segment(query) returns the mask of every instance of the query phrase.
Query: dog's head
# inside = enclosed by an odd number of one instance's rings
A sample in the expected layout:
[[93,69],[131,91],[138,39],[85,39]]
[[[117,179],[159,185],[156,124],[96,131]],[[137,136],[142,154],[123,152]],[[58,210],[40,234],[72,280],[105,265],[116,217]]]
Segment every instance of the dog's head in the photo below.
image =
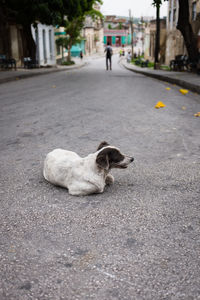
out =
[[134,158],[126,155],[122,154],[119,149],[113,146],[111,146],[106,142],[102,142],[97,149],[98,153],[97,152],[96,162],[99,167],[104,169],[108,171],[109,169],[114,168],[119,168],[123,169],[127,168],[130,163],[134,161]]

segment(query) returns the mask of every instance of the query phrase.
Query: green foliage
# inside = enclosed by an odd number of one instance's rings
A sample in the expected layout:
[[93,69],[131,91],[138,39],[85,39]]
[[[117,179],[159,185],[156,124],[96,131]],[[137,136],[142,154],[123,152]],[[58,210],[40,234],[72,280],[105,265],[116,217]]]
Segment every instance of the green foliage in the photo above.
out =
[[[137,66],[141,67],[142,62],[144,62],[145,61],[143,57],[144,56],[140,56],[137,58],[135,58],[131,60],[131,63]],[[161,70],[170,71],[170,70],[169,66],[165,65],[160,65],[160,68]],[[154,62],[149,61],[148,64],[148,68],[153,69],[154,69]]]
[[84,25],[84,17],[83,17],[74,18],[74,19],[70,21],[67,20],[65,26],[65,31],[69,41],[69,45],[70,43],[72,47],[73,44],[79,43],[81,40],[80,32]]
[[60,64],[62,65],[66,65],[67,66],[76,64],[74,63],[76,62],[69,60],[71,61],[65,61]]
[[71,56],[70,50],[72,46],[73,45],[81,42],[82,39],[80,35],[81,30],[84,24],[84,17],[78,17],[80,18],[75,18],[72,20],[71,21],[67,20],[65,22],[65,29],[66,35],[65,37],[61,37],[56,40],[56,43],[57,45],[62,47],[62,60],[64,59],[63,54],[63,50],[65,47],[68,51],[68,58],[67,63],[71,64],[70,63],[71,59],[70,54]]
[[68,47],[69,42],[69,38],[67,37],[61,37],[57,39],[56,42],[57,46],[60,46],[67,49]]
[[112,27],[111,24],[108,24],[108,29],[110,29],[111,31]]
[[84,25],[84,23],[86,15],[90,15],[93,19],[102,17],[102,14],[98,11],[90,7],[90,10],[85,11],[85,13],[84,14],[77,17],[69,18],[66,20],[65,21],[65,30],[68,42],[68,47],[67,45],[68,51],[68,61],[72,60],[71,59],[70,54],[71,56],[70,50],[72,46],[73,45],[74,45],[81,42],[82,38],[81,35],[81,31]]
[[88,10],[90,11],[85,12],[85,15],[90,15],[91,16],[93,20],[95,20],[99,18],[102,20],[104,19],[104,17],[101,12],[92,8],[93,9]]
[[160,69],[161,67],[161,69],[166,71],[170,71],[170,67],[166,65],[161,65]]
[[118,29],[121,30],[122,28],[122,23],[120,22],[118,26]]
[[[0,4],[1,14],[6,21],[10,21],[19,24],[24,25],[28,25],[33,24],[38,21],[38,22],[49,25],[63,25],[66,15],[69,20],[82,16],[90,12],[94,14],[96,13],[92,6],[96,3],[101,3],[101,0],[0,0]],[[100,14],[98,11],[96,14]]]
[[62,1],[60,0],[52,0],[54,1],[46,0],[37,0],[33,1],[25,0],[0,0],[0,5],[5,15],[4,15],[6,20],[14,22],[18,24],[25,25],[27,26],[36,22],[37,21],[44,23],[48,25],[53,24],[58,21],[61,15],[59,12],[61,11]]
[[148,64],[148,68],[152,68],[153,70],[154,66],[154,62],[149,62]]
[[65,48],[67,49],[69,45],[69,38],[67,37],[58,37],[60,38],[56,39],[56,45],[60,47],[62,47],[62,62],[64,59],[64,48]]
[[[0,0],[0,17],[3,24],[17,24],[22,25],[22,38],[25,42],[23,44],[23,51],[26,56],[30,56],[34,58],[36,54],[36,47],[31,32],[31,24],[36,26],[38,22],[43,24],[50,25],[66,26],[66,20],[70,22],[80,18],[84,18],[85,15],[90,14],[92,15],[92,17],[99,15],[101,17],[101,13],[92,8],[94,4],[102,3],[102,0]],[[83,27],[77,26],[77,31]],[[79,38],[76,33],[76,38],[72,39],[75,40]],[[67,33],[71,36],[74,34]]]
[[154,6],[159,6],[160,7],[161,6],[163,2],[164,2],[169,0],[151,0],[153,1],[152,4]]

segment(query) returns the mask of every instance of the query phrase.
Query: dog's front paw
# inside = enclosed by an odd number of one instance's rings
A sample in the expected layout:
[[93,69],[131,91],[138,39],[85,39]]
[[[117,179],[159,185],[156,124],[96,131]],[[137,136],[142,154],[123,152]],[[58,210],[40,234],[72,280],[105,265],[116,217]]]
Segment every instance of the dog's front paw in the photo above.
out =
[[110,185],[114,183],[114,177],[110,174],[108,174],[106,178],[105,183],[108,185]]

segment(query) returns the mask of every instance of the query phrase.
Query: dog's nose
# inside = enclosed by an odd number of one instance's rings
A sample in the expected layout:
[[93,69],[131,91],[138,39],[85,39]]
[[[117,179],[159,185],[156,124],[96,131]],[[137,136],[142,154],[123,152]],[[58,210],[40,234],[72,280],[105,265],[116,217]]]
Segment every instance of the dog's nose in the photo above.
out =
[[130,162],[133,162],[134,160],[133,156],[132,158],[131,156]]

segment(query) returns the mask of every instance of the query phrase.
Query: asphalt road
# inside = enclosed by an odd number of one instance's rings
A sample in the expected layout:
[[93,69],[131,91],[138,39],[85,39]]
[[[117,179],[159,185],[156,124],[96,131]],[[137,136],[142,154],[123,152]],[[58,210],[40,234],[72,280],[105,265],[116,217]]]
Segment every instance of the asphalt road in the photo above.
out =
[[[1,156],[0,225],[0,300],[119,300],[195,300],[200,299],[200,144],[200,118],[194,118],[194,113],[200,111],[200,97],[190,92],[185,96],[180,93],[178,87],[127,71],[119,66],[115,57],[112,71],[106,71],[104,59],[91,60],[89,65],[79,70],[60,72],[0,85],[1,114],[0,119],[1,131],[0,152]],[[135,161],[127,170],[114,170],[115,181],[114,186],[106,188],[103,194],[81,197],[70,196],[66,190],[49,184],[43,179],[41,170],[45,156],[50,150],[59,147],[74,151],[83,156],[95,151],[102,139],[118,147],[124,152],[135,157]],[[153,107],[159,101],[163,101],[167,106],[157,110]],[[172,87],[168,92],[165,87]]]

